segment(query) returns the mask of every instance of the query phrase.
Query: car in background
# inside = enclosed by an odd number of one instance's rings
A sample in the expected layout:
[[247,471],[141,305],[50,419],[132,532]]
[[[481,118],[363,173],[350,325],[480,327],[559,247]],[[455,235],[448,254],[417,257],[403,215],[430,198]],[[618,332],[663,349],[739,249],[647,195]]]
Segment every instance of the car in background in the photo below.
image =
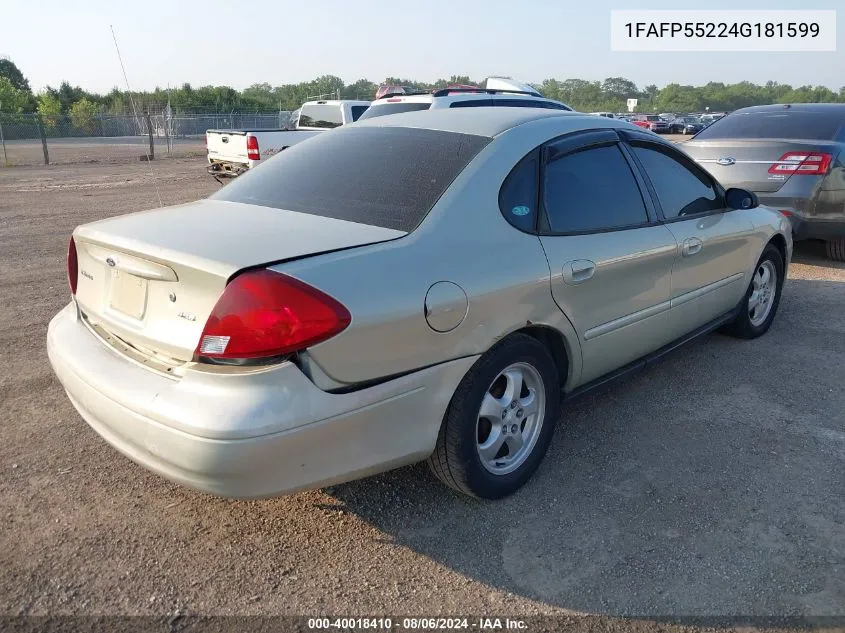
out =
[[361,116],[361,120],[406,112],[445,108],[480,107],[492,106],[501,107],[527,107],[571,111],[571,107],[558,101],[547,99],[531,86],[507,78],[489,77],[479,86],[452,86],[428,92],[412,92],[403,89],[401,93],[388,93],[372,102],[367,110]]
[[702,124],[706,127],[726,116],[726,113],[708,113],[700,116],[699,119]]
[[236,177],[276,154],[305,140],[331,129],[354,122],[368,109],[370,102],[354,100],[319,100],[307,102],[295,111],[284,128],[272,129],[261,128],[249,129],[214,129],[206,131],[207,171],[214,176]]
[[679,116],[669,122],[669,133],[674,134],[694,135],[706,127],[697,119],[691,116]]
[[561,416],[561,400],[576,397],[657,359],[687,341],[720,327],[743,340],[763,336],[774,320],[792,247],[787,218],[758,204],[752,192],[724,188],[674,144],[622,122],[556,109],[491,107],[414,112],[362,121],[298,144],[201,201],[110,218],[76,227],[68,246],[67,269],[71,300],[48,325],[47,346],[50,363],[80,416],[112,446],[145,467],[186,486],[226,497],[264,497],[344,482],[426,459],[437,477],[460,492],[493,500],[517,491],[539,467]]
[[669,132],[669,124],[658,115],[638,115],[630,121],[635,125],[659,134],[664,134]]
[[597,116],[601,116],[607,118],[616,118],[616,117],[613,113],[609,112],[592,112],[591,115]]
[[825,240],[828,258],[845,262],[845,104],[812,103],[757,106],[738,110],[711,124],[684,145],[684,149],[725,186],[741,187],[755,192],[763,204],[779,210],[790,218],[795,238]]

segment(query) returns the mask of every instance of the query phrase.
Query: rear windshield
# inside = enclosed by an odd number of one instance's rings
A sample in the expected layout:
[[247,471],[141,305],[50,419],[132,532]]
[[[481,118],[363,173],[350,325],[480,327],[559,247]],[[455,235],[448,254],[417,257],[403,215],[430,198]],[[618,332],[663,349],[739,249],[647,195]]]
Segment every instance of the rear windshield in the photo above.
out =
[[398,102],[374,106],[369,107],[360,117],[359,120],[363,120],[376,117],[407,112],[426,110],[430,108],[431,103],[421,102]]
[[210,198],[283,209],[403,231],[411,231],[417,226],[456,177],[482,148],[491,140],[487,137],[416,128],[352,126],[321,134],[291,147],[242,175]]
[[789,139],[835,140],[839,137],[841,128],[845,125],[845,108],[828,111],[790,111],[786,110],[755,112],[738,112],[722,117],[696,135],[695,140],[722,139],[782,138]]
[[341,108],[337,105],[325,104],[302,105],[298,126],[301,127],[324,128],[333,128],[343,125]]

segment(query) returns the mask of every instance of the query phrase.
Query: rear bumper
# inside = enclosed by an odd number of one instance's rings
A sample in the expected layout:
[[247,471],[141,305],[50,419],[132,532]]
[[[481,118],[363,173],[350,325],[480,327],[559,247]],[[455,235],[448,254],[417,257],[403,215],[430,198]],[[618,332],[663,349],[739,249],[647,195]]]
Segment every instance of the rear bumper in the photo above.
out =
[[72,403],[84,420],[113,447],[143,467],[190,488],[226,497],[259,498],[348,481],[424,459],[434,448],[442,417],[455,388],[476,357],[455,360],[349,394],[332,394],[321,391],[291,362],[249,372],[202,366],[188,369],[180,379],[162,375],[133,363],[102,342],[78,317],[73,303],[54,317],[48,328],[47,346],[50,363]]
[[795,240],[815,239],[822,239],[824,240],[845,237],[845,219],[839,220],[822,220],[806,218],[798,215],[790,215],[789,219],[792,226],[793,236]]

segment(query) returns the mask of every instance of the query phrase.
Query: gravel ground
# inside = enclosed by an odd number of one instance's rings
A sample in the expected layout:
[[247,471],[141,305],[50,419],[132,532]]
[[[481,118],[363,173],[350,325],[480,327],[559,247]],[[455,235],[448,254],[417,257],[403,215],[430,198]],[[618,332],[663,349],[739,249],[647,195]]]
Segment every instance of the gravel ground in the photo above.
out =
[[[593,614],[596,630],[616,629],[618,616],[839,616],[825,623],[845,623],[845,394],[845,266],[823,260],[814,246],[801,246],[789,276],[777,318],[768,336],[748,343],[713,334],[600,394],[566,408],[548,456],[533,480],[521,493],[495,504],[469,500],[439,485],[423,466],[412,466],[359,482],[267,501],[233,502],[189,491],[150,474],[110,449],[75,413],[49,368],[44,347],[47,322],[67,301],[64,261],[67,238],[74,225],[157,205],[149,168],[132,163],[0,169],[0,330],[2,341],[0,476],[0,614],[311,614],[316,615]],[[202,159],[172,159],[152,164],[164,204],[190,201],[220,187],[204,173]]]

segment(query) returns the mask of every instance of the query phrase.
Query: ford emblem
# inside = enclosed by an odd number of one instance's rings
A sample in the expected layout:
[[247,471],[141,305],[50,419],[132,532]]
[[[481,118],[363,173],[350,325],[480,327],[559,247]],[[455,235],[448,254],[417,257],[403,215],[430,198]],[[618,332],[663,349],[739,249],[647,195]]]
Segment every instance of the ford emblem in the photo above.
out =
[[732,157],[722,157],[717,160],[717,163],[722,166],[730,166],[735,164],[736,160]]

